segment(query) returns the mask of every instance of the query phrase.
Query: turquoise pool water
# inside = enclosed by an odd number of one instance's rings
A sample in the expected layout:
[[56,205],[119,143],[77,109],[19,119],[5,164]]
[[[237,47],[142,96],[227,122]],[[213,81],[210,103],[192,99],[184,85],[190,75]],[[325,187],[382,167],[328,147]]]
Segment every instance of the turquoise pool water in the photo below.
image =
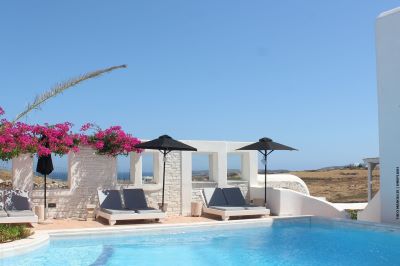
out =
[[177,231],[166,233],[129,234],[97,237],[52,239],[48,245],[25,255],[0,260],[0,265],[36,265],[160,265],[191,265],[195,266],[200,265],[400,265],[400,236],[399,232],[366,230],[357,228],[341,227],[301,221],[288,223],[278,223],[271,226],[244,226],[231,228],[226,226],[222,229],[201,229],[194,231]]

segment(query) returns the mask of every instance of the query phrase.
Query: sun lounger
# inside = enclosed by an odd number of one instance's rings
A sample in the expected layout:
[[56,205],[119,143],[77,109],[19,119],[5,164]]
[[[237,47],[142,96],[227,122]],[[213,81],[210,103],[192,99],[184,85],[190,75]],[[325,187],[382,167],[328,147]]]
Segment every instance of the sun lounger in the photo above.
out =
[[4,191],[0,191],[0,223],[33,223],[38,223],[38,218],[32,210],[32,205],[26,191],[14,190],[6,190]]
[[96,214],[96,218],[101,217],[109,221],[109,225],[113,225],[119,220],[132,220],[136,219],[137,212],[127,210],[123,207],[121,198],[120,194],[118,190],[98,190],[99,207],[100,207]]
[[158,209],[155,209],[148,206],[145,195],[143,189],[123,189],[123,195],[124,199],[125,207],[130,210],[133,210],[139,214],[154,214],[152,218],[153,219],[160,219],[165,218],[165,213]]
[[[240,216],[263,216],[269,215],[269,210],[265,208],[249,208],[252,206],[246,205],[235,193],[229,193],[232,191],[228,191],[231,204],[231,206],[224,195],[223,189],[219,188],[204,188],[203,191],[204,201],[205,205],[202,212],[215,215],[220,216],[222,220],[227,220],[231,217]],[[245,204],[244,205],[241,206],[235,203]]]
[[244,207],[247,210],[265,210],[266,208],[262,206],[256,206],[249,204],[247,204],[243,195],[238,187],[231,187],[229,188],[222,188],[222,191],[225,197],[228,206]]
[[[143,209],[143,212],[139,212],[139,210],[131,209],[123,206],[120,193],[118,190],[98,190],[98,195],[100,208],[96,214],[96,218],[101,217],[107,220],[110,225],[115,225],[116,221],[125,220],[131,220],[154,219],[158,220],[158,219],[165,218],[165,213],[159,212],[155,210],[151,210],[151,212],[145,212],[150,210],[150,208],[146,209]],[[128,198],[130,195],[128,192]],[[131,204],[136,204],[135,202]]]

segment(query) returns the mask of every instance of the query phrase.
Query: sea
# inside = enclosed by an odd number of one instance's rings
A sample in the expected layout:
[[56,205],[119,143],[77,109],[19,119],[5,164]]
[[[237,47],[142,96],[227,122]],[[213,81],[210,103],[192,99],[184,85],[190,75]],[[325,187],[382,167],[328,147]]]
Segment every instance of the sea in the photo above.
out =
[[[57,180],[63,181],[67,181],[68,177],[68,173],[65,171],[54,171],[47,177]],[[129,180],[130,178],[130,172],[118,172],[118,176],[117,174],[118,180]],[[151,172],[143,172],[143,176],[153,176],[153,173]],[[35,172],[34,174],[38,176],[43,176],[39,173]]]

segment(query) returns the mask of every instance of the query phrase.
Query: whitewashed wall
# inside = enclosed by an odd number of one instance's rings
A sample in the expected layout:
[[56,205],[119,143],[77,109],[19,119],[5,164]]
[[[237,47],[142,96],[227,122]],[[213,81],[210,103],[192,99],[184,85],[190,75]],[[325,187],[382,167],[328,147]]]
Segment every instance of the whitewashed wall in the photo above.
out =
[[[117,161],[115,157],[97,155],[93,149],[81,146],[80,152],[68,154],[68,171],[69,189],[49,189],[47,194],[48,203],[55,203],[57,208],[49,208],[49,216],[57,218],[86,218],[86,204],[98,204],[97,189],[102,188],[106,189],[111,188],[143,188],[150,206],[156,208],[161,201],[162,189],[162,157],[158,151],[154,151],[154,172],[155,184],[142,184],[142,157],[134,153],[131,154],[130,164],[130,184],[118,184],[117,177]],[[232,186],[239,187],[246,198],[251,199],[249,184],[257,184],[257,170],[258,162],[257,151],[242,151],[238,152],[242,157],[242,181],[227,181],[227,154],[236,152],[237,148],[250,144],[243,142],[204,141],[183,141],[186,143],[197,148],[201,152],[210,154],[211,168],[210,182],[192,182],[192,152],[172,152],[167,156],[166,167],[165,199],[168,215],[190,215],[192,201],[201,201],[201,188],[206,187],[221,187]],[[43,204],[43,190],[33,190],[33,161],[31,156],[22,156],[13,161],[13,187],[19,189],[32,190],[32,196],[35,205]]]
[[[336,208],[332,203],[292,190],[280,188],[269,188],[267,190],[267,207],[271,209],[271,214],[281,216],[315,215],[318,216],[332,218],[346,218],[346,213]],[[264,188],[256,187],[251,187],[251,196],[258,199],[264,197]]]
[[380,211],[381,221],[387,223],[396,223],[400,224],[400,207],[399,203],[400,199],[400,128],[399,124],[400,118],[400,28],[400,7],[396,9],[383,13],[377,18],[376,29],[377,78],[378,92],[379,132],[380,174]]
[[[47,193],[48,203],[55,203],[57,207],[48,209],[50,217],[61,218],[86,218],[86,204],[97,204],[97,188],[143,188],[150,206],[156,208],[161,201],[162,193],[162,157],[158,151],[154,151],[154,172],[155,184],[142,184],[142,160],[140,155],[132,153],[130,170],[131,176],[130,184],[117,184],[117,161],[114,157],[97,155],[93,149],[81,147],[80,152],[68,154],[68,171],[69,189],[49,189]],[[191,202],[201,200],[201,198],[196,196],[200,190],[192,190],[192,152],[180,152],[176,151],[167,155],[166,168],[165,199],[168,215],[190,215]],[[256,177],[257,165],[257,157],[256,152],[240,152],[243,156],[242,164],[244,180],[234,183],[227,181],[227,152],[234,152],[236,148],[249,144],[240,142],[236,143],[209,141],[184,141],[188,144],[198,148],[200,152],[206,152],[211,154],[212,160],[211,178],[215,180],[215,186],[224,187],[228,185],[240,187],[244,195],[248,195],[248,186],[251,176]],[[33,160],[31,156],[25,155],[13,160],[13,188],[18,189],[31,190],[33,201],[35,205],[43,204],[43,189],[33,189]]]

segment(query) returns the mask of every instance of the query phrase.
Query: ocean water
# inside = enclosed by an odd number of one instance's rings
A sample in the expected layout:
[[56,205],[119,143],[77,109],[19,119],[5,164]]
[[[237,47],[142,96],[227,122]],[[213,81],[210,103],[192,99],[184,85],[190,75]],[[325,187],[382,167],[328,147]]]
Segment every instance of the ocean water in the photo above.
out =
[[169,233],[137,235],[129,234],[111,236],[62,239],[51,240],[50,244],[28,254],[0,260],[0,265],[38,265],[171,265],[175,266],[224,265],[350,265],[400,265],[400,234],[395,232],[372,231],[363,229],[343,228],[300,222],[288,224],[274,225],[270,227],[263,226],[235,228],[219,230],[213,229],[201,229],[197,231],[176,231]]
[[[53,172],[47,177],[58,180],[65,181],[68,179],[68,173],[65,171],[57,171]],[[130,178],[130,173],[128,172],[118,172],[118,176],[117,174],[119,180],[129,180]],[[143,172],[143,176],[153,176],[153,173],[151,172]],[[41,176],[41,174],[35,172],[35,175]]]

